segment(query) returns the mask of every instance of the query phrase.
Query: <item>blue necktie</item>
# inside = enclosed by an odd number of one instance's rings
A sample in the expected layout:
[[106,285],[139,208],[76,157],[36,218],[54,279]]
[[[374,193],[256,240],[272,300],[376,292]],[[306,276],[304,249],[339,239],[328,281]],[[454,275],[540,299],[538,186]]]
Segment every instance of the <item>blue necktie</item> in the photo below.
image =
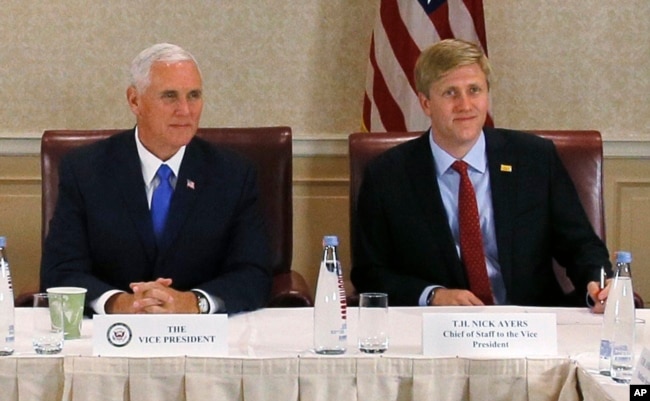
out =
[[153,193],[151,205],[151,210],[154,232],[158,243],[160,243],[164,230],[170,203],[173,192],[173,188],[171,184],[170,179],[173,173],[169,166],[165,164],[161,164],[156,174],[160,181]]

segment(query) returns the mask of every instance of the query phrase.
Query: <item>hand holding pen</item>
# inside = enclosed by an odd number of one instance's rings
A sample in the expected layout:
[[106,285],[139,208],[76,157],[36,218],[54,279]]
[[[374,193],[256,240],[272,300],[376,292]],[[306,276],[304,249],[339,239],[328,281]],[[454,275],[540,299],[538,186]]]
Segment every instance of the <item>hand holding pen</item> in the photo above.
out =
[[587,284],[588,299],[588,303],[592,312],[595,313],[603,313],[604,311],[609,290],[608,285],[609,281],[607,277],[607,272],[604,266],[600,268],[600,276],[598,281],[592,281]]
[[[606,282],[607,276],[604,266],[601,266],[600,271],[599,291],[599,295],[606,286]],[[599,301],[601,305],[605,303],[605,299],[602,299]]]

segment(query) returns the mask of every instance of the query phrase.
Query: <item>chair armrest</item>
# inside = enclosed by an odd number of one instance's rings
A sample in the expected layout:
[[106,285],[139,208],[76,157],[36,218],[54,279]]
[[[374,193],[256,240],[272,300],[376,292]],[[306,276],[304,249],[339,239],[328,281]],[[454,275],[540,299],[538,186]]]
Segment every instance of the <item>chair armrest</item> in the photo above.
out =
[[638,293],[634,292],[634,300],[635,308],[644,308],[644,301],[643,299]]
[[19,294],[15,297],[14,303],[15,307],[32,307],[33,305],[33,297],[36,292],[37,294],[37,291],[33,291],[29,292],[26,292]]
[[273,277],[273,281],[270,299],[267,307],[308,307],[313,306],[313,300],[310,289],[302,275],[294,271],[276,273]]

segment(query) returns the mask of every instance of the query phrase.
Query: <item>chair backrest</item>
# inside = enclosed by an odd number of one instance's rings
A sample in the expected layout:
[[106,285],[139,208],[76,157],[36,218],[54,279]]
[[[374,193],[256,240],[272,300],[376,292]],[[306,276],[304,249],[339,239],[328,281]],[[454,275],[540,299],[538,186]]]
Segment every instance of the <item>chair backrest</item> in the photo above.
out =
[[[292,202],[292,135],[290,127],[252,127],[250,128],[200,128],[196,135],[210,142],[239,153],[255,164],[257,168],[262,211],[267,220],[272,256],[273,274],[291,271],[293,241],[292,234],[293,215]],[[62,157],[72,149],[101,140],[125,130],[48,130],[44,132],[41,145],[42,199],[42,240],[46,238],[50,220],[53,215],[58,193],[58,168]]]
[[[605,241],[605,229],[603,191],[603,159],[601,135],[598,131],[576,130],[546,130],[529,132],[554,141],[559,155],[574,183],[583,206],[596,233]],[[349,136],[350,188],[350,213],[354,213],[358,191],[362,182],[365,166],[374,158],[385,151],[399,144],[422,135],[422,132],[395,132],[391,133],[354,133]]]
[[591,130],[575,130],[545,131],[530,131],[535,134],[553,141],[560,157],[570,176],[575,186],[583,207],[597,235],[605,242],[606,238],[604,210],[603,171],[603,146],[600,132]]
[[[586,130],[545,130],[530,132],[553,141],[556,146],[559,156],[573,181],[585,211],[597,235],[605,242],[605,228],[603,190],[603,159],[601,135],[598,131]],[[394,132],[392,133],[354,133],[349,136],[350,186],[350,223],[352,224],[358,192],[362,181],[366,164],[376,156],[394,146],[422,135],[422,132]],[[554,261],[554,270],[565,293],[571,292],[573,288],[563,270]]]

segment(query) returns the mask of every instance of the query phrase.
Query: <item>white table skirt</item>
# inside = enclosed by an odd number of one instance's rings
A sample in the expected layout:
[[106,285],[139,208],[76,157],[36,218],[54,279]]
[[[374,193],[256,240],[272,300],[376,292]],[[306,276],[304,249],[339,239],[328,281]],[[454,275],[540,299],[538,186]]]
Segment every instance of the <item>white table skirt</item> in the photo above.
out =
[[[311,308],[283,309],[267,309],[231,317],[229,321],[228,356],[216,358],[186,357],[140,358],[92,357],[92,320],[84,320],[81,340],[66,341],[63,354],[56,356],[38,356],[32,351],[30,341],[30,310],[19,308],[16,313],[17,337],[16,355],[0,359],[0,399],[12,401],[51,400],[200,400],[213,399],[238,400],[468,400],[471,393],[471,400],[581,400],[581,395],[590,400],[628,400],[628,387],[592,373],[597,365],[597,354],[602,316],[591,314],[585,309],[496,307],[470,308],[390,308],[391,346],[383,356],[360,354],[353,345],[356,334],[356,309],[349,310],[349,350],[345,355],[322,357],[311,352],[313,313]],[[502,312],[553,312],[557,314],[558,330],[558,355],[546,357],[489,359],[447,358],[423,357],[421,349],[421,314],[434,311],[483,313]],[[638,352],[645,343],[645,324],[640,324]],[[638,317],[650,317],[650,313],[640,309]]]

